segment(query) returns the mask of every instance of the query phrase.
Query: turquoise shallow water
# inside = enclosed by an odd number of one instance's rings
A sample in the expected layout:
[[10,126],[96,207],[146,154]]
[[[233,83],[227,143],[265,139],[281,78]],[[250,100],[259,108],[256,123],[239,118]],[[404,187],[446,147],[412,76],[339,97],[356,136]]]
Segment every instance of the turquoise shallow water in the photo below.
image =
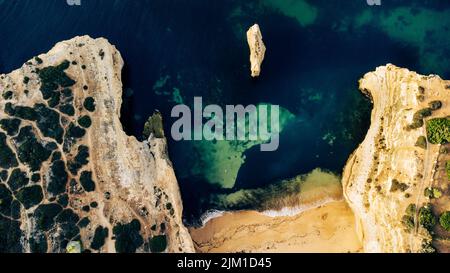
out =
[[[370,103],[357,91],[357,81],[363,74],[389,62],[426,74],[435,73],[447,78],[450,74],[449,66],[450,22],[450,5],[448,1],[385,0],[380,8],[368,6],[365,1],[297,0],[250,0],[246,1],[166,0],[141,1],[109,0],[97,0],[83,1],[80,7],[69,7],[64,0],[5,0],[0,2],[0,73],[10,72],[35,55],[47,51],[57,42],[78,35],[88,34],[94,37],[106,37],[121,51],[126,63],[123,74],[125,88],[122,121],[127,132],[140,137],[145,119],[157,108],[163,113],[167,132],[174,120],[170,118],[170,110],[177,103],[193,104],[193,96],[202,96],[205,104],[253,104],[266,103],[280,105],[288,118],[281,135],[280,150],[270,153],[261,153],[258,146],[247,143],[176,142],[169,138],[169,151],[182,189],[186,220],[193,220],[206,210],[223,208],[223,202],[213,202],[217,194],[269,185],[280,180],[309,172],[318,167],[332,171],[339,175],[349,155],[363,139],[369,125]],[[250,78],[245,30],[255,22],[260,24],[268,50],[261,77],[255,80]]]

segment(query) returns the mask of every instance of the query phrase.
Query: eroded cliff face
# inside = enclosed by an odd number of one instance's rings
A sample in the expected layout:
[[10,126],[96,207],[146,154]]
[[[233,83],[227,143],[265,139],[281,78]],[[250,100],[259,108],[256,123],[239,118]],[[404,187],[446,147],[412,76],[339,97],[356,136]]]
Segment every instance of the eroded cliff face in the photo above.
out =
[[123,61],[118,50],[104,39],[94,39],[86,36],[59,43],[50,51],[31,60],[12,73],[0,76],[0,128],[0,179],[0,252],[60,252],[85,250],[96,252],[194,252],[194,247],[186,228],[182,224],[182,205],[176,178],[167,154],[167,141],[159,135],[151,134],[148,141],[142,142],[125,134],[119,119],[122,100],[121,72]]
[[427,208],[427,203],[431,201],[424,196],[424,190],[443,179],[441,172],[435,172],[437,160],[442,149],[441,145],[429,143],[426,139],[427,134],[426,125],[430,119],[450,116],[449,99],[450,83],[437,76],[425,76],[391,65],[376,68],[376,71],[366,74],[360,82],[360,89],[372,98],[374,106],[371,119],[371,126],[364,141],[350,158],[344,170],[343,179],[344,194],[355,214],[360,237],[366,252],[415,252],[428,251],[432,239],[427,229],[425,219],[420,219],[418,208]]

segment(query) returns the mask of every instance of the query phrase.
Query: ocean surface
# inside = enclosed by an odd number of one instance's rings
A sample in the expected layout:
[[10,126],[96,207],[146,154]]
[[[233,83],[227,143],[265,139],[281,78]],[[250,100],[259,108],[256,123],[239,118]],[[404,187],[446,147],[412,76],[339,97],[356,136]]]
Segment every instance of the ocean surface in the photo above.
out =
[[[145,120],[157,109],[163,114],[167,133],[174,121],[170,116],[171,107],[182,102],[192,106],[194,96],[202,96],[204,104],[268,104],[281,105],[284,120],[279,149],[275,152],[260,152],[258,143],[250,142],[173,141],[169,135],[169,151],[180,184],[185,210],[184,215],[187,223],[195,222],[206,211],[212,209],[242,209],[239,200],[217,202],[218,196],[225,196],[243,189],[263,188],[285,179],[308,173],[317,168],[340,174],[350,154],[363,139],[370,123],[370,102],[358,92],[358,80],[366,73],[372,71],[378,66],[390,63],[426,74],[438,74],[444,78],[449,78],[450,36],[450,2],[446,0],[382,0],[382,6],[369,6],[365,0],[341,1],[319,0],[217,0],[81,0],[81,6],[69,6],[65,0],[0,0],[0,73],[9,73],[37,54],[48,52],[56,42],[81,35],[106,38],[119,49],[126,63],[123,71],[124,101],[121,120],[127,133],[140,138]],[[254,22],[260,25],[267,48],[261,76],[257,79],[250,78],[249,55],[245,32]]]

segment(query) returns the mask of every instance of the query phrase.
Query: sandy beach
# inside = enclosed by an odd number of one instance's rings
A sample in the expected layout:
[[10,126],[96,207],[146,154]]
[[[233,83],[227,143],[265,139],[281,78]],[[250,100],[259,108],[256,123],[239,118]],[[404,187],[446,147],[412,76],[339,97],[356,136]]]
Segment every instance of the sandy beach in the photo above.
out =
[[269,217],[255,211],[248,211],[232,213],[227,213],[223,216],[210,220],[203,228],[190,230],[192,236],[198,252],[218,253],[239,252],[270,252],[285,253],[312,252],[316,253],[325,252],[341,253],[348,252],[357,252],[361,251],[361,245],[356,235],[354,224],[354,218],[352,212],[344,201],[329,203],[317,208],[306,211],[296,216],[288,217]]
[[362,247],[356,233],[354,215],[342,196],[342,187],[337,178],[333,178],[316,171],[311,174],[302,185],[302,190],[298,197],[298,206],[277,211],[268,211],[262,212],[252,211],[226,212],[221,216],[208,221],[202,228],[190,229],[190,233],[198,252],[217,253],[240,252],[255,253],[265,252],[288,253],[310,252],[317,253],[331,253],[360,252]]

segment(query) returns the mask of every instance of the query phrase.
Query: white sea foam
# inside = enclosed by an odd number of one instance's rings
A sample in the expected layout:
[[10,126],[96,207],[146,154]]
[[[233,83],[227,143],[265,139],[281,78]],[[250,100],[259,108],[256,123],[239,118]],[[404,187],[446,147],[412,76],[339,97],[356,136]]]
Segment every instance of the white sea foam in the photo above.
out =
[[343,199],[341,198],[333,198],[329,197],[317,201],[312,203],[298,205],[293,207],[285,207],[279,210],[267,210],[260,213],[264,215],[271,217],[290,217],[295,216],[306,211],[320,207],[329,203],[340,201]]
[[221,217],[222,216],[226,213],[225,211],[213,210],[209,210],[200,217],[200,221],[201,221],[203,226],[208,222],[215,218]]
[[[293,207],[285,207],[281,209],[277,210],[268,210],[260,212],[262,214],[266,216],[275,218],[278,217],[290,217],[295,216],[309,210],[317,208],[325,205],[329,203],[341,201],[344,199],[340,198],[335,198],[329,197],[317,201],[312,203],[298,205]],[[202,226],[205,226],[208,222],[212,220],[223,216],[227,213],[239,212],[237,211],[229,211],[209,210],[200,217],[200,221],[202,222]]]

